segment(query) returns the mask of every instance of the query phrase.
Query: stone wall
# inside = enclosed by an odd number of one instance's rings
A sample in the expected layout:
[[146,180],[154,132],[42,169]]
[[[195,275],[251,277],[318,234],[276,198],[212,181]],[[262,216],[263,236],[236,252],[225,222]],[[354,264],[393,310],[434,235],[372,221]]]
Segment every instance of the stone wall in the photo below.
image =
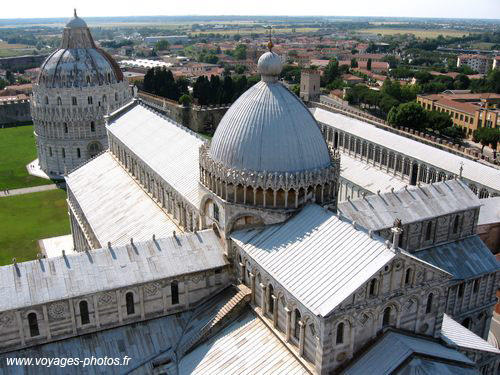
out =
[[48,55],[25,55],[27,56],[8,57],[0,58],[0,69],[11,70],[37,68],[44,62]]
[[214,132],[222,118],[228,109],[230,105],[210,106],[198,106],[194,105],[188,106],[183,106],[174,101],[140,91],[137,96],[146,104],[160,111],[176,122],[185,126],[196,132],[205,132],[209,133]]
[[[221,272],[213,270],[177,276],[175,279],[164,279],[137,285],[133,285],[113,290],[106,290],[95,294],[85,295],[34,306],[28,306],[16,310],[0,312],[0,353],[24,348],[70,337],[85,334],[166,315],[177,313],[192,308],[206,298],[214,294],[229,284],[229,268],[225,267]],[[38,334],[33,334],[28,321],[29,313],[35,313]],[[133,294],[133,313],[127,308],[126,296],[129,292]],[[172,300],[172,285],[176,281],[178,286],[178,303]],[[86,304],[88,309],[88,323],[81,312],[82,303]]]
[[14,125],[18,123],[26,123],[31,121],[30,105],[29,100],[12,100],[14,101],[2,102],[0,100],[0,126],[9,125]]

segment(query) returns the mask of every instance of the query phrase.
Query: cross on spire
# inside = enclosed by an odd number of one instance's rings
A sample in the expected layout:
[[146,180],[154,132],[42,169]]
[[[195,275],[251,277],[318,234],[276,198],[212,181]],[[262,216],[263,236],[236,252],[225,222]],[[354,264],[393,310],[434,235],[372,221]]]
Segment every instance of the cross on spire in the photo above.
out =
[[460,162],[459,177],[462,178],[463,166],[463,162]]
[[74,16],[76,19],[77,16],[77,12],[75,7],[74,9]]
[[272,26],[270,26],[268,27],[269,33],[269,38],[268,47],[270,52],[272,52],[272,49],[274,45],[272,41]]

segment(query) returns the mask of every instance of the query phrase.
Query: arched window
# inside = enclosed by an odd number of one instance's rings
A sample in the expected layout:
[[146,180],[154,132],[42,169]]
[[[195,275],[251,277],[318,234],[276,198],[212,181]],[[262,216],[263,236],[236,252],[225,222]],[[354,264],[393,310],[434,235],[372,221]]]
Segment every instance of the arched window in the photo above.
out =
[[431,292],[428,296],[427,300],[426,309],[426,313],[430,313],[432,311],[433,295]]
[[413,269],[409,268],[406,270],[405,277],[405,285],[409,285],[411,283],[412,275],[412,270]]
[[33,312],[28,314],[28,322],[29,326],[30,334],[31,337],[35,337],[40,335],[38,323],[37,318],[37,314]]
[[425,241],[427,241],[431,239],[432,223],[430,222],[428,222],[426,228],[425,237]]
[[92,121],[90,125],[90,128],[91,132],[95,132],[95,122]]
[[219,209],[218,205],[214,202],[213,205],[213,212],[214,220],[219,221]]
[[48,105],[49,104],[49,100],[47,95],[45,98],[45,104]]
[[458,291],[458,295],[459,297],[463,297],[464,293],[464,283],[461,283],[459,286]]
[[134,296],[132,292],[128,292],[127,294],[126,292],[126,303],[127,315],[131,315],[135,313]]
[[300,338],[300,327],[299,323],[301,319],[301,315],[298,309],[295,309],[295,319],[294,332],[294,336],[297,340],[298,339]]
[[80,158],[81,156],[81,152],[80,148],[77,148],[77,157]]
[[59,96],[57,99],[57,105],[60,106],[62,105],[62,100]]
[[178,283],[177,281],[173,281],[171,284],[171,295],[172,305],[178,304],[179,302],[179,298]]
[[274,297],[273,299],[274,293],[273,287],[274,286],[270,285],[268,287],[268,304],[267,308],[268,312],[272,314],[274,311]]
[[385,327],[389,326],[391,321],[391,307],[386,307],[383,314],[383,319],[382,326]]
[[458,233],[459,221],[459,216],[455,216],[453,223],[453,234],[457,234]]
[[105,103],[107,102],[107,96],[105,95],[104,94],[102,99],[104,104]]
[[93,100],[92,96],[88,96],[88,104],[91,105],[93,104]]
[[343,344],[344,342],[344,332],[345,326],[343,322],[342,322],[337,325],[336,339],[336,344]]
[[119,101],[118,100],[118,94],[119,93],[115,92],[115,102]]
[[376,295],[377,293],[377,289],[378,283],[377,279],[372,279],[369,286],[369,296],[371,297]]
[[64,133],[68,133],[68,127],[67,123],[64,123]]
[[86,300],[83,300],[79,302],[79,306],[81,322],[82,325],[89,324],[90,322],[89,317],[88,304]]
[[471,325],[471,318],[469,317],[463,320],[461,324],[466,328],[470,329]]

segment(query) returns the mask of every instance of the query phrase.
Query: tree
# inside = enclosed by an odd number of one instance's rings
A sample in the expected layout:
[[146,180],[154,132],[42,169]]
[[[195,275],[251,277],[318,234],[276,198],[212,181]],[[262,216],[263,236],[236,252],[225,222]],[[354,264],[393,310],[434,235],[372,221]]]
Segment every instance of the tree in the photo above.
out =
[[446,128],[453,127],[453,122],[449,114],[443,112],[433,111],[429,111],[428,110],[427,115],[428,126],[434,130],[438,131],[438,132],[442,133]]
[[300,85],[296,84],[292,86],[291,90],[296,96],[300,97]]
[[239,34],[234,34],[233,38],[235,41],[239,41],[241,39],[241,35]]
[[6,79],[11,85],[15,83],[15,77],[13,73],[9,70],[7,70],[5,76]]
[[179,103],[185,107],[189,107],[192,102],[192,99],[190,95],[186,94],[183,94],[179,99]]
[[427,118],[425,110],[418,103],[414,102],[400,104],[398,107],[394,107],[389,111],[387,119],[390,124],[396,126],[406,127],[418,130],[424,128],[427,122]]
[[351,61],[351,65],[350,63],[351,68],[357,68],[358,66],[358,64],[355,58],[352,58]]
[[336,59],[332,59],[326,66],[324,71],[324,75],[325,85],[327,85],[331,83],[336,80],[340,76],[339,69],[339,65],[337,60]]
[[371,71],[372,61],[372,60],[370,57],[367,61],[367,65],[366,67],[368,71]]
[[480,142],[482,146],[481,153],[483,153],[485,146],[491,144],[493,149],[496,149],[498,142],[500,142],[500,128],[487,128],[483,127],[474,131],[473,136],[473,140],[476,142]]
[[455,79],[453,83],[455,89],[460,89],[460,90],[464,89],[468,89],[470,84],[470,79],[464,74],[459,74]]
[[168,41],[166,40],[159,40],[155,45],[156,50],[161,51],[168,50],[169,46],[170,46]]
[[240,44],[234,49],[233,53],[233,57],[237,60],[245,60],[247,57],[246,51],[247,49],[246,45],[242,44]]

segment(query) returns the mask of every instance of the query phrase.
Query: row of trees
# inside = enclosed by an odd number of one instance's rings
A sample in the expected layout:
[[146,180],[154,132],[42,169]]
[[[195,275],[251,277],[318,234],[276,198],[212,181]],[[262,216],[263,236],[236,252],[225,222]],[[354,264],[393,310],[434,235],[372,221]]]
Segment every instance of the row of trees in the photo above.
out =
[[354,104],[368,106],[368,108],[375,111],[379,115],[385,117],[393,107],[397,106],[402,103],[406,103],[415,100],[419,89],[418,85],[407,85],[401,86],[399,82],[387,78],[384,83],[380,91],[372,90],[368,87],[364,85],[357,85],[350,89],[347,95],[347,99],[350,104]]
[[244,75],[236,75],[232,77],[228,75],[221,79],[217,76],[211,76],[210,79],[205,76],[199,76],[193,86],[193,96],[201,106],[202,105],[225,104],[234,102],[242,93],[259,81],[259,76],[252,76],[248,78]]
[[186,79],[182,78],[175,80],[171,71],[166,69],[165,67],[156,67],[148,70],[144,77],[143,90],[149,93],[173,100],[178,101],[181,96],[188,93],[188,82]]
[[442,112],[432,111],[428,111],[415,102],[410,102],[396,105],[388,112],[387,120],[391,125],[400,126],[421,131],[430,130],[442,136],[448,137],[459,143],[464,136],[463,130],[453,126],[453,122],[448,114]]

